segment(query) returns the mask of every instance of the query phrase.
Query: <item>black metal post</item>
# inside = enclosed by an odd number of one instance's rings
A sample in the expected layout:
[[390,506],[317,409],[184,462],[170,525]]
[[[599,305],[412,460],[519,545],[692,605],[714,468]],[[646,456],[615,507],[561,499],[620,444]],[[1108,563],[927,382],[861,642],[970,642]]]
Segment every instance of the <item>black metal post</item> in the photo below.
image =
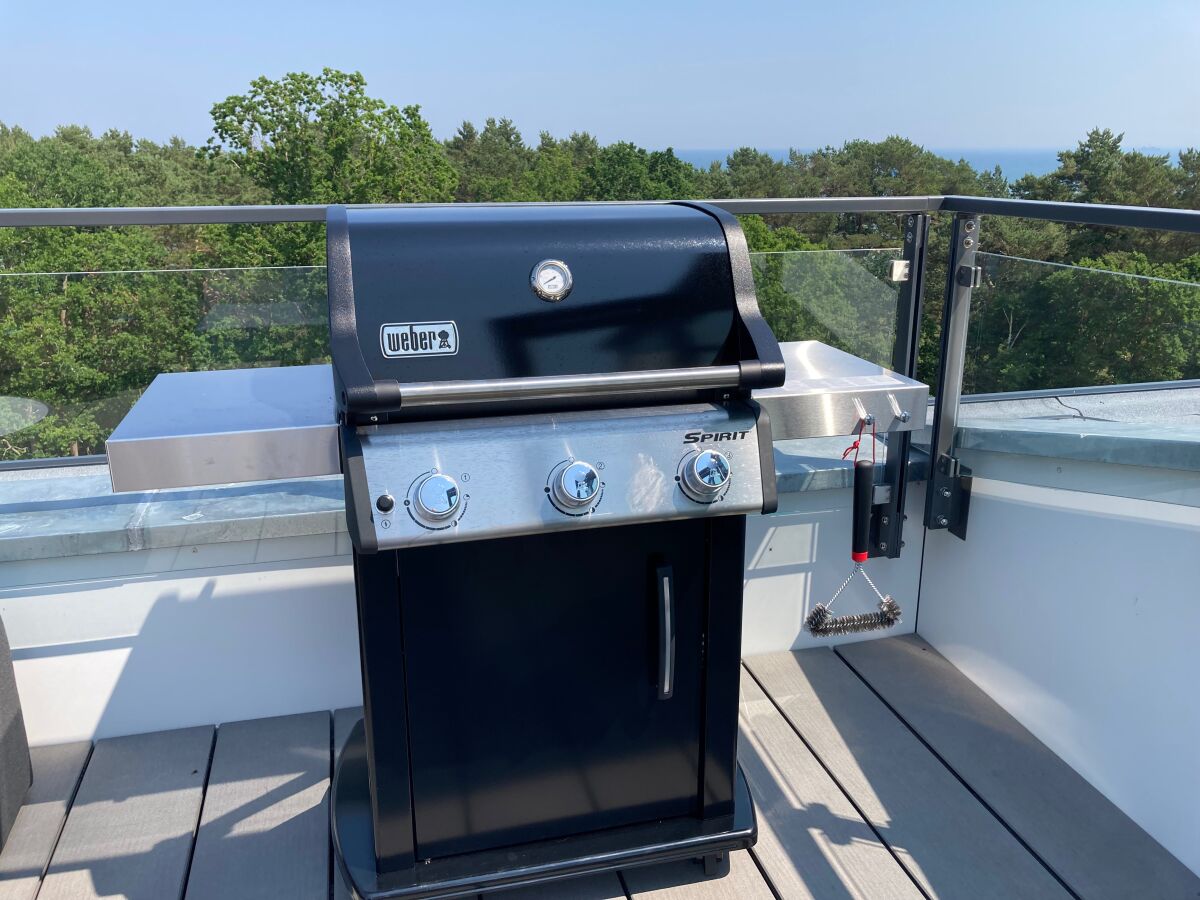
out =
[[958,214],[953,224],[942,330],[938,380],[931,443],[931,472],[927,490],[925,524],[929,529],[947,529],[961,539],[965,539],[971,487],[971,470],[962,467],[954,453],[958,411],[963,381],[972,289],[980,284],[981,270],[975,262],[980,230],[980,217],[976,214]]
[[[908,277],[900,282],[897,302],[895,336],[891,366],[893,370],[910,378],[916,378],[926,258],[926,248],[930,217],[922,213],[906,216],[901,274]],[[898,558],[903,545],[903,528],[911,433],[905,431],[889,434],[884,480],[889,490],[886,502],[873,508],[869,552],[871,557]]]

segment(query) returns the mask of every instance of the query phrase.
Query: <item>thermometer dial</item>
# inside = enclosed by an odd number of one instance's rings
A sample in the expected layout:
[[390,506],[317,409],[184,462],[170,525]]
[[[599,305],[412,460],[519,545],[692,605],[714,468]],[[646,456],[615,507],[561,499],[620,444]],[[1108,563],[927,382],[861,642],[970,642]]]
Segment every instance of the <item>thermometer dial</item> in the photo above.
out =
[[531,274],[531,286],[533,290],[540,298],[549,302],[558,302],[565,298],[570,292],[573,286],[573,281],[571,273],[566,263],[559,260],[547,259],[537,264]]

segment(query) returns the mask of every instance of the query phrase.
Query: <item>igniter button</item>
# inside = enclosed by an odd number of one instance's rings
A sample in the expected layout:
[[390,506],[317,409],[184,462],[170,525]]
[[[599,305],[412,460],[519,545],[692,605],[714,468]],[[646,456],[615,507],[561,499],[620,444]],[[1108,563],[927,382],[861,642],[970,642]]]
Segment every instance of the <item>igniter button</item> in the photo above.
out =
[[395,498],[391,495],[386,493],[380,495],[376,501],[376,508],[382,513],[389,513],[395,508]]

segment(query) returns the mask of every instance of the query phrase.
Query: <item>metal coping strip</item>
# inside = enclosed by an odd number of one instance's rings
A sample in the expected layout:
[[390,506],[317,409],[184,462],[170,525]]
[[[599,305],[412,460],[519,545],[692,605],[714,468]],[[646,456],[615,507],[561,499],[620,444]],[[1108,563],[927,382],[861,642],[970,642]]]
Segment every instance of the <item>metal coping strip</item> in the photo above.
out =
[[985,393],[964,395],[959,399],[961,403],[1006,402],[1031,399],[1148,392],[1168,390],[1200,389],[1200,379],[1187,379],[1183,380],[1122,384],[1088,386],[1068,388],[1034,389],[1022,391]]
[[26,459],[0,460],[0,472],[88,466],[106,466],[108,462],[106,454]]

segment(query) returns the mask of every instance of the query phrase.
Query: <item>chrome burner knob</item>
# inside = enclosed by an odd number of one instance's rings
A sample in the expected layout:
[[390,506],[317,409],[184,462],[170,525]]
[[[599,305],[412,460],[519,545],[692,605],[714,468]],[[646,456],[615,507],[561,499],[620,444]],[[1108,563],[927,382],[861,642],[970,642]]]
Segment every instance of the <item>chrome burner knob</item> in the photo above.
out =
[[551,474],[550,484],[552,500],[562,509],[579,509],[587,506],[594,502],[598,496],[601,484],[597,469],[587,462],[577,460],[559,465]]
[[445,474],[433,473],[425,477],[416,484],[412,493],[411,500],[414,513],[421,519],[436,522],[450,518],[459,509],[461,497],[458,484],[453,478]]
[[706,449],[695,451],[683,461],[681,474],[680,485],[686,495],[697,502],[708,503],[714,502],[728,484],[731,473],[730,463],[725,455],[715,450]]

